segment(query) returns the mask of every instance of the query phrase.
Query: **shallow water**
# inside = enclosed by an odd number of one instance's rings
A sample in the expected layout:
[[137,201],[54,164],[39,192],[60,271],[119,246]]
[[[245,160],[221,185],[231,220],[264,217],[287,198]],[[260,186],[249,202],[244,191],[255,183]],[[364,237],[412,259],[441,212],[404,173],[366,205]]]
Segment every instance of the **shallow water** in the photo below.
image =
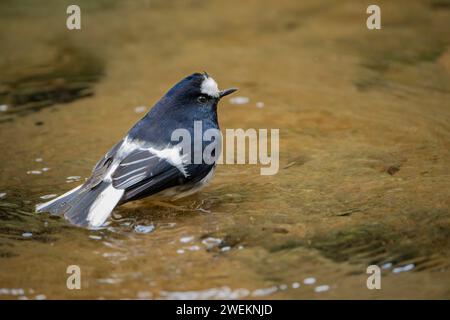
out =
[[[370,32],[365,26],[367,4],[359,1],[287,1],[267,2],[251,1],[79,1],[82,11],[82,31],[65,30],[65,1],[47,1],[45,6],[29,1],[3,1],[0,5],[0,31],[1,105],[9,105],[0,112],[0,299],[111,298],[173,299],[238,298],[450,298],[450,215],[449,211],[450,109],[450,10],[447,1],[381,1],[383,30]],[[71,226],[61,218],[33,213],[34,205],[76,186],[88,176],[93,165],[168,88],[185,75],[206,69],[223,87],[238,86],[240,96],[250,98],[244,105],[223,101],[218,109],[221,128],[280,128],[280,170],[276,176],[259,176],[259,165],[221,165],[212,184],[201,193],[167,207],[144,199],[115,209],[112,224],[101,230],[85,230]],[[382,266],[382,290],[368,290],[366,268],[373,263]],[[82,273],[82,290],[67,290],[67,266],[79,265]]]

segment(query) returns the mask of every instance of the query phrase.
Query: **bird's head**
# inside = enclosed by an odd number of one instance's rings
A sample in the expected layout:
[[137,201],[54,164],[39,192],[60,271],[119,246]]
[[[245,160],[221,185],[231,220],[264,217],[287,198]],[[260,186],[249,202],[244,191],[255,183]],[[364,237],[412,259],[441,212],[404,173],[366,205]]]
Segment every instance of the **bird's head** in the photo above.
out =
[[231,88],[224,90],[219,90],[216,81],[205,72],[203,73],[195,73],[185,78],[175,85],[165,96],[180,106],[185,108],[188,106],[205,110],[215,110],[220,99],[236,91],[236,88]]

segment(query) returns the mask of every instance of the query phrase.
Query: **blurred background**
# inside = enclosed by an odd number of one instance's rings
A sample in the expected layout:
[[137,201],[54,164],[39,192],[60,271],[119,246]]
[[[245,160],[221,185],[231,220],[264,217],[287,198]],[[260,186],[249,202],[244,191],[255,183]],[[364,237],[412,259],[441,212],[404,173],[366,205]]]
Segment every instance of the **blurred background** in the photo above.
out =
[[[66,29],[66,9],[73,1],[2,0],[0,6],[0,299],[113,298],[152,299],[245,299],[450,298],[450,216],[449,209],[450,171],[450,2],[446,0],[401,1],[376,1],[381,9],[382,30],[368,30],[366,25],[368,1],[294,1],[150,0],[146,1],[86,0],[75,2],[81,9],[81,30]],[[223,87],[237,86],[242,99],[221,101],[219,119],[222,128],[280,128],[280,172],[274,176],[259,176],[259,165],[219,165],[214,181],[201,193],[166,207],[144,200],[131,203],[115,210],[111,224],[102,230],[85,230],[71,226],[62,218],[33,213],[34,206],[74,187],[90,175],[92,165],[175,83],[190,73],[206,71]],[[368,290],[366,268],[373,263],[382,267],[382,290]],[[68,265],[80,265],[82,290],[67,290]]]

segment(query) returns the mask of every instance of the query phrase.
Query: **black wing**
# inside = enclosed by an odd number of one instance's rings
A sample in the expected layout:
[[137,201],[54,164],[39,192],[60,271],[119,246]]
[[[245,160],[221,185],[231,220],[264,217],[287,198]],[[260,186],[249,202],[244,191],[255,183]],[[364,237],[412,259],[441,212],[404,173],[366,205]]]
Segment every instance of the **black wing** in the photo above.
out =
[[108,151],[97,163],[93,168],[91,177],[87,180],[82,189],[91,189],[95,187],[102,182],[105,175],[108,171],[113,160],[115,155],[125,141],[121,140]]
[[184,183],[188,177],[181,170],[164,159],[146,149],[137,149],[123,159],[115,171],[112,175],[112,182],[114,187],[118,189],[125,189],[125,193],[122,202],[153,194],[168,188]]

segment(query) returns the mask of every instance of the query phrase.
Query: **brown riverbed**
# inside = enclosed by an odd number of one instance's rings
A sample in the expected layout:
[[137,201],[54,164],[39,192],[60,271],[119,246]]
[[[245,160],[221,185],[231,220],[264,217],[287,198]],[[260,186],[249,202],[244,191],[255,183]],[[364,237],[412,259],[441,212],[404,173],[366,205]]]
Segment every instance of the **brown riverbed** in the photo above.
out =
[[[79,1],[82,11],[82,31],[68,31],[65,26],[66,1],[49,1],[43,6],[31,1],[3,1],[0,5],[0,105],[7,105],[0,112],[0,299],[113,298],[264,298],[268,299],[389,298],[450,298],[450,102],[450,3],[446,1],[379,1],[382,12],[382,30],[369,31],[365,24],[367,4],[363,1],[142,1],[85,1]],[[68,191],[89,175],[93,165],[143,114],[134,109],[139,106],[150,108],[177,80],[193,72],[206,70],[222,87],[239,86],[239,95],[251,99],[247,104],[235,105],[226,100],[218,107],[221,128],[280,128],[280,170],[276,176],[261,176],[257,165],[220,165],[214,181],[201,193],[168,207],[143,200],[116,209],[110,227],[95,231],[72,227],[61,218],[33,213],[34,204],[45,201],[40,197]],[[382,290],[366,289],[366,267],[372,264],[382,265]],[[67,290],[67,265],[79,265],[82,272],[82,290]]]

